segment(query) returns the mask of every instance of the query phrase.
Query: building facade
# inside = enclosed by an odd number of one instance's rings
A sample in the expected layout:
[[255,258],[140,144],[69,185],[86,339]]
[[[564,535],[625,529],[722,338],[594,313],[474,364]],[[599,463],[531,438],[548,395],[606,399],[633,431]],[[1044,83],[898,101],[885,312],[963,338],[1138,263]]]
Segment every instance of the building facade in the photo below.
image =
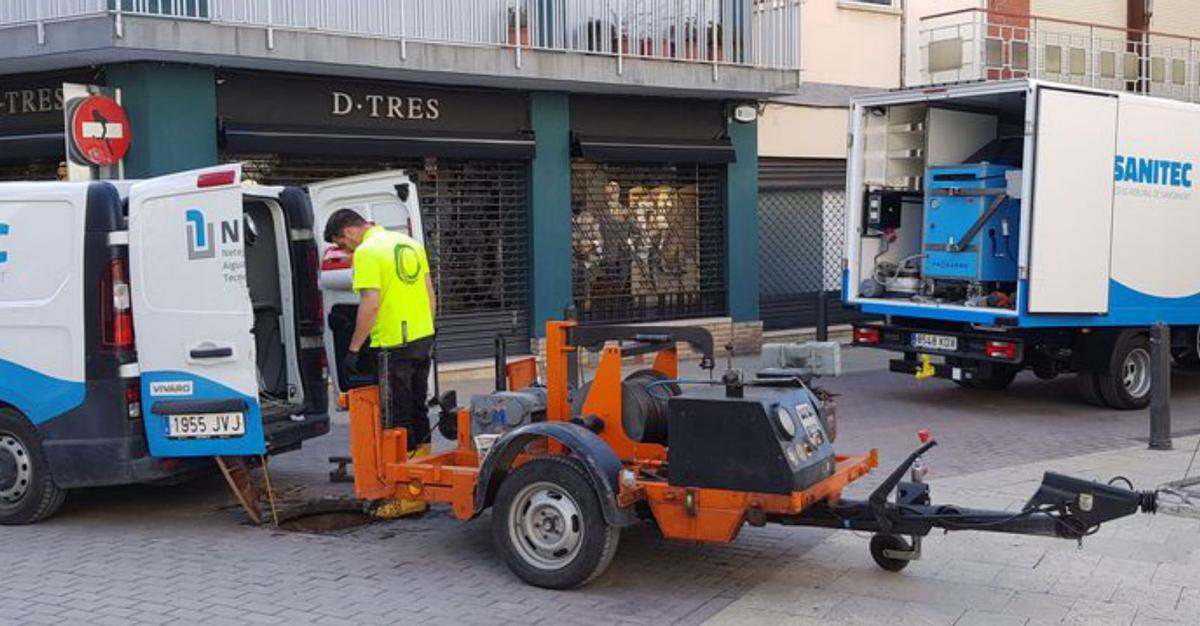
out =
[[417,0],[392,4],[300,0],[292,2],[205,0],[171,3],[0,0],[0,179],[53,179],[64,154],[61,84],[75,82],[120,89],[134,135],[124,166],[129,179],[228,162],[243,162],[247,179],[264,184],[298,184],[385,169],[405,169],[417,181],[428,245],[440,298],[440,350],[444,360],[486,358],[497,333],[508,336],[512,351],[535,349],[545,323],[573,305],[582,320],[620,322],[704,319],[753,344],[760,331],[757,282],[738,278],[757,275],[757,186],[758,122],[734,110],[797,88],[799,48],[777,36],[799,13],[797,0],[708,0],[693,3],[536,0]]

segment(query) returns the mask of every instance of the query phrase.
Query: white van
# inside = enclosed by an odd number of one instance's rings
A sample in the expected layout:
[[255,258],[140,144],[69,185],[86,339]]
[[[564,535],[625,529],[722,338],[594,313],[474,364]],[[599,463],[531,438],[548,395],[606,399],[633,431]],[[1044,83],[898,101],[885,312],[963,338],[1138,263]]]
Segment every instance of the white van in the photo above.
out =
[[390,228],[408,228],[421,235],[415,193],[403,173],[388,172],[314,185],[315,211],[306,192],[297,188],[243,186],[239,165],[227,165],[140,181],[0,183],[0,524],[29,523],[53,514],[71,488],[177,480],[207,463],[203,457],[275,455],[329,431],[326,346],[333,356],[341,331],[326,332],[325,317],[354,316],[355,299],[349,288],[349,265],[330,264],[322,277],[319,268],[321,256],[340,257],[319,239],[327,217],[339,208],[351,208]]

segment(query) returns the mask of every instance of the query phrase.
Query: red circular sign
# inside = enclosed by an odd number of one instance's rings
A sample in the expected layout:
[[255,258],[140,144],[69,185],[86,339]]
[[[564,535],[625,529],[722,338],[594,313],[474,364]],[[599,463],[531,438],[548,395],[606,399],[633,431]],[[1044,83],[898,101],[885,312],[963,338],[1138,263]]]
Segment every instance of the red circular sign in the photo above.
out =
[[92,95],[82,100],[74,107],[71,117],[71,128],[72,142],[76,155],[89,163],[99,166],[111,166],[117,164],[125,155],[130,147],[131,135],[127,114],[121,105],[111,98],[99,95]]

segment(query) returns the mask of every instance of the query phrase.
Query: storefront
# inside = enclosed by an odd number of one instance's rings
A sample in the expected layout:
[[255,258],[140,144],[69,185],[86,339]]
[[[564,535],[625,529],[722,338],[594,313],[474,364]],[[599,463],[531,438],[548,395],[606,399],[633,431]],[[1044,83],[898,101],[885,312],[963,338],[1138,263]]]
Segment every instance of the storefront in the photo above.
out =
[[402,169],[413,175],[418,185],[425,234],[439,298],[439,353],[445,361],[489,357],[497,332],[506,336],[514,353],[530,350],[530,271],[529,162],[535,151],[529,129],[527,96],[514,92],[459,89],[399,83],[343,81],[320,78],[224,72],[217,75],[221,160],[246,162],[246,177],[265,184],[301,185],[315,181],[388,169]]
[[0,181],[25,180],[56,180],[59,163],[65,159],[65,149],[62,86],[64,82],[95,84],[102,83],[102,72],[83,70],[75,71],[0,77]]
[[726,275],[726,209],[724,188],[727,165],[736,159],[726,132],[726,107],[722,102],[587,96],[571,97],[572,161],[571,166],[572,210],[573,299],[582,321],[623,322],[722,317],[727,314]]

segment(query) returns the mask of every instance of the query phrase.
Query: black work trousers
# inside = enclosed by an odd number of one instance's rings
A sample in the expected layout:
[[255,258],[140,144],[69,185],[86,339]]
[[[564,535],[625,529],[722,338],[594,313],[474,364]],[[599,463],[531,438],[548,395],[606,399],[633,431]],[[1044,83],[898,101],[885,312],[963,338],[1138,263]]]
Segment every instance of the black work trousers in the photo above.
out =
[[390,380],[391,408],[391,424],[384,423],[385,427],[398,427],[407,429],[407,444],[410,455],[420,445],[431,442],[431,436],[427,400],[433,336],[411,342],[404,346],[380,350],[380,371],[386,361],[386,374]]

